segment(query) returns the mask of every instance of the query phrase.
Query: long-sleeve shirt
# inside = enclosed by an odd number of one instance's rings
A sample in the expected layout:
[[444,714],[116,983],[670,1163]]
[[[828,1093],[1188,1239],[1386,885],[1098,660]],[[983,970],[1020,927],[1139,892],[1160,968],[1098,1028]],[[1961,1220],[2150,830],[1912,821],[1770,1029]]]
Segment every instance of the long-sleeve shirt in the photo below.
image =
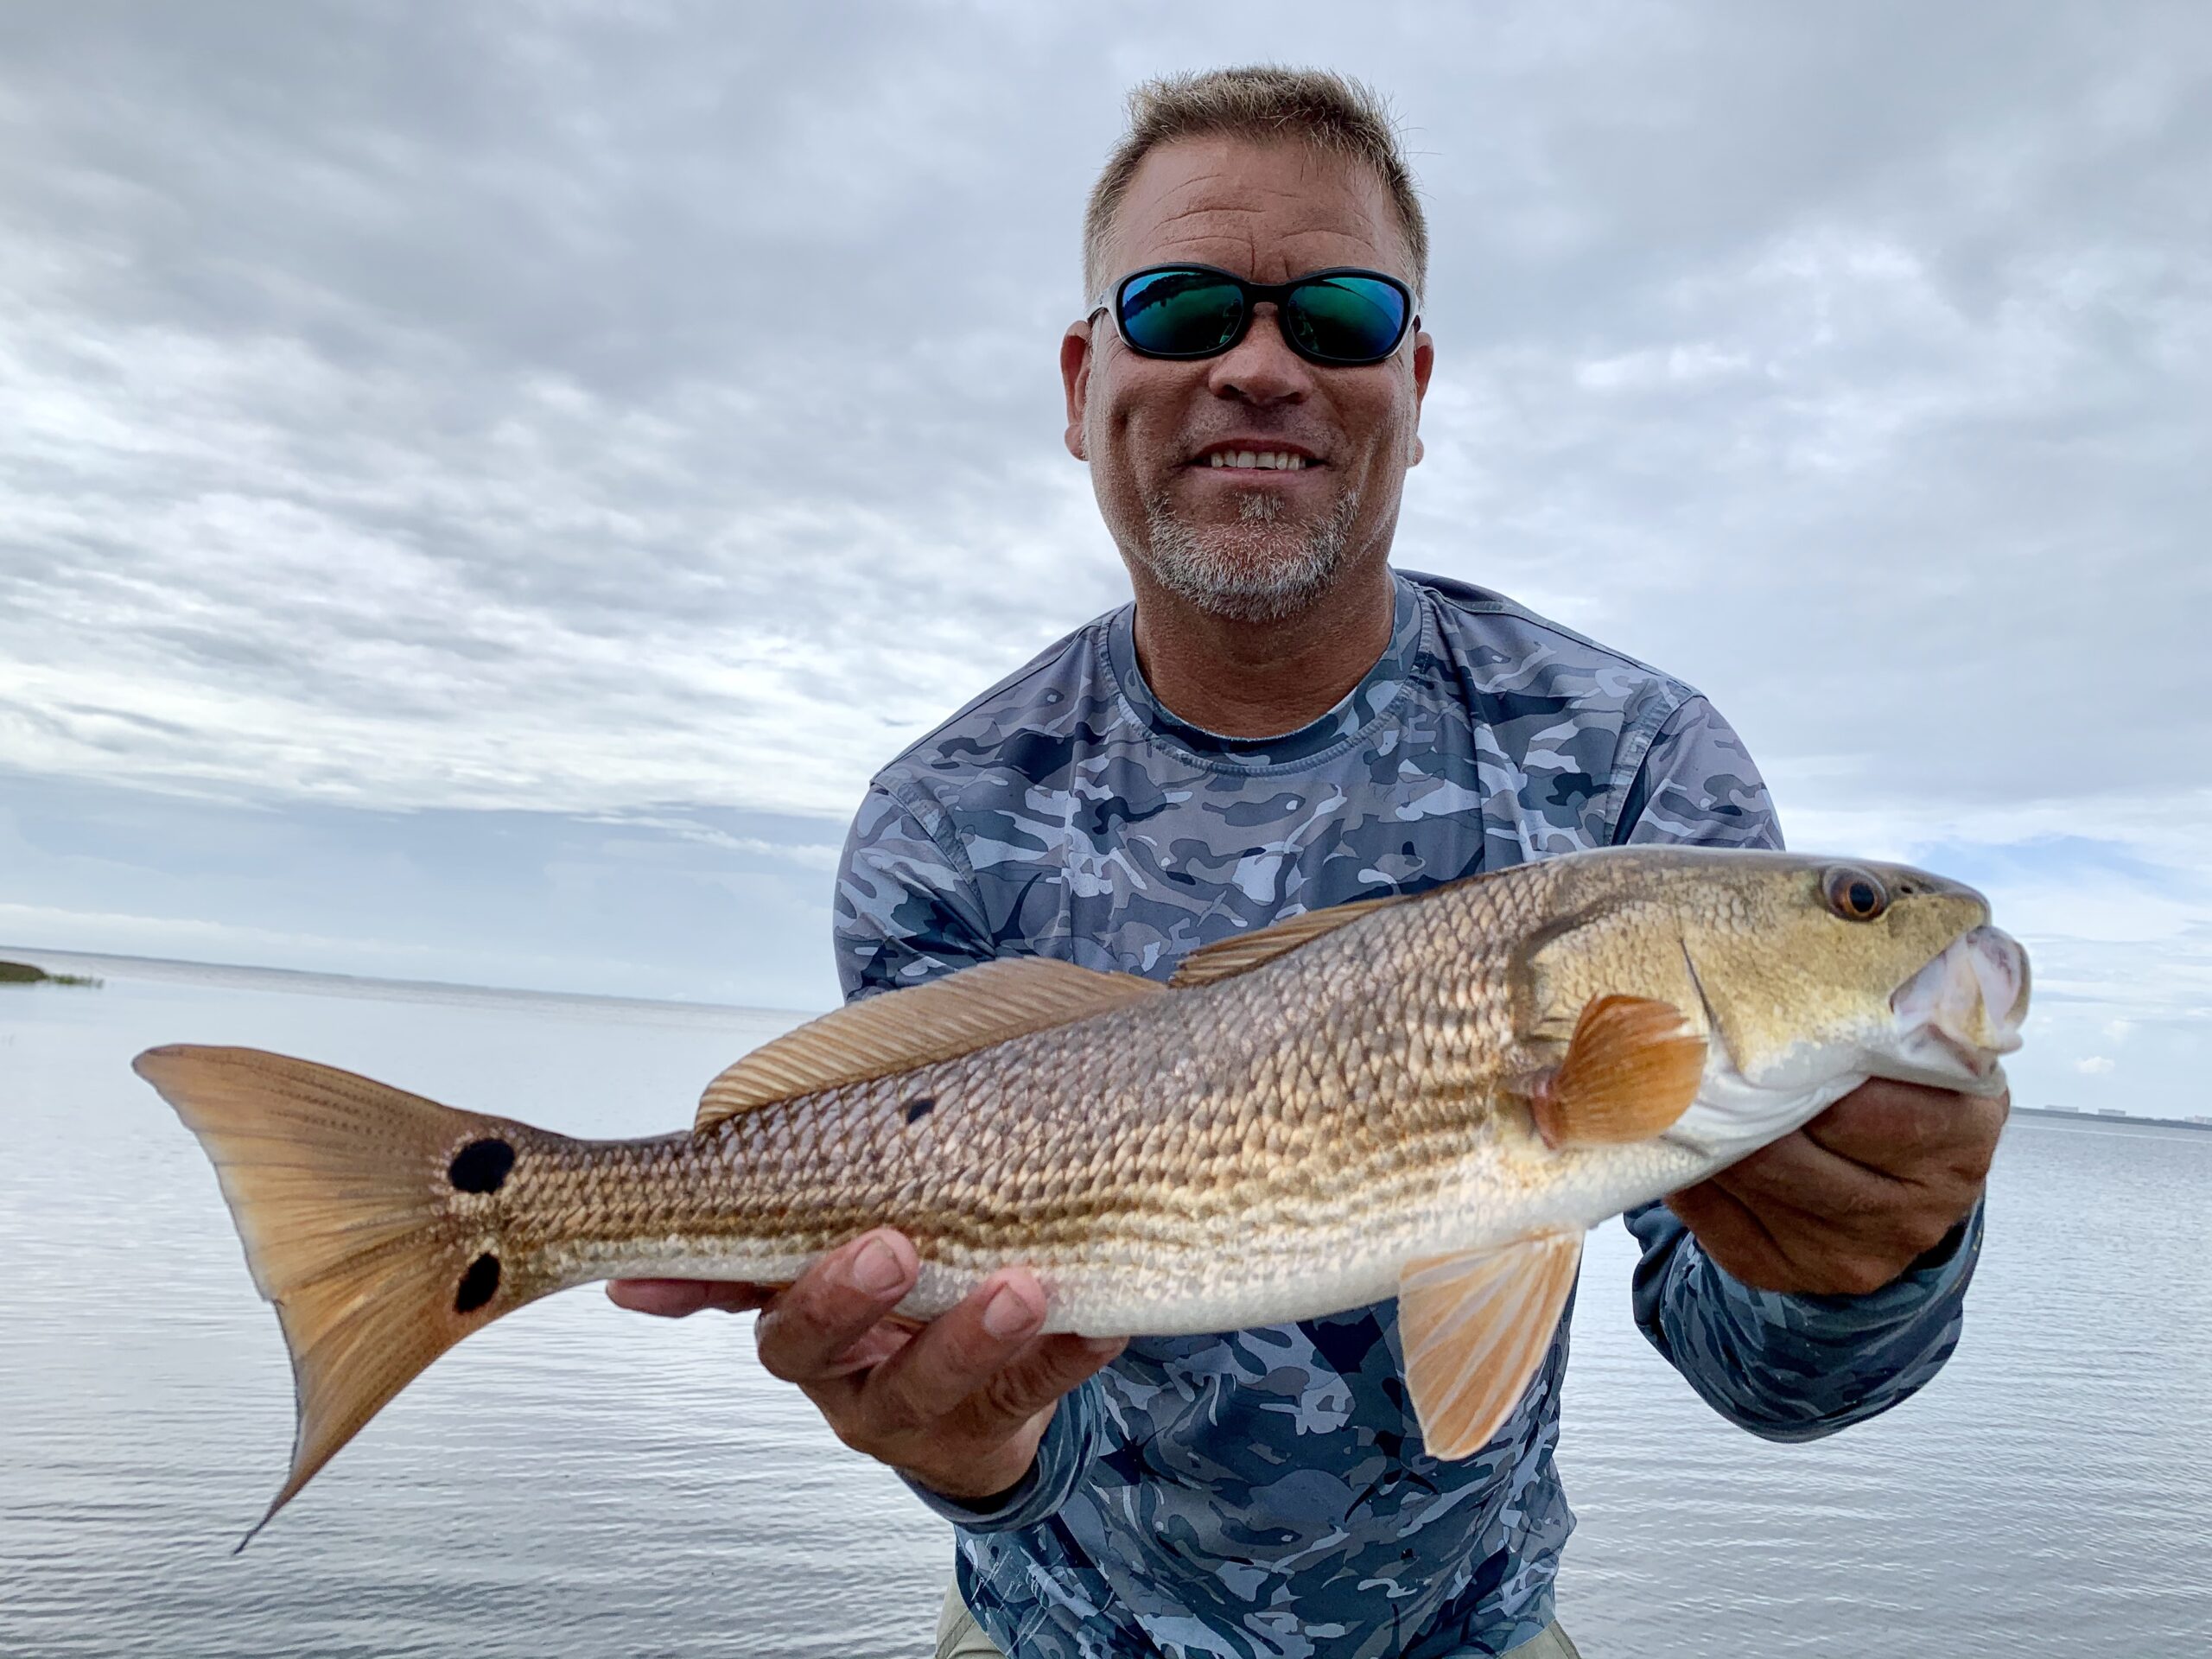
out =
[[[1339,705],[1295,733],[1254,741],[1218,736],[1181,721],[1154,697],[1138,667],[1128,607],[1090,622],[969,704],[876,776],[854,823],[838,880],[835,945],[849,997],[913,985],[995,957],[1035,954],[1165,980],[1192,950],[1315,907],[1422,889],[1484,870],[1611,843],[1781,844],[1767,790],[1733,731],[1693,688],[1475,587],[1399,574],[1389,646]],[[1509,1424],[1475,1456],[1447,1463],[1427,1455],[1405,1393],[1395,1300],[1282,1326],[1131,1342],[1121,1358],[1062,1399],[1027,1478],[982,1508],[916,1491],[957,1529],[958,1589],[986,1632],[1014,1659],[1158,1655],[1278,1659],[1497,1655],[1534,1637],[1550,1618],[1554,1567],[1573,1522],[1553,1458],[1572,1306]],[[1701,1395],[1732,1421],[1776,1440],[1810,1439],[1890,1408],[1923,1384],[1950,1353],[1979,1239],[1979,1218],[1904,1279],[1866,1298],[1823,1298],[1753,1292],[1716,1267],[1670,1213],[1655,1204],[1625,1218],[1643,1246],[1633,1301],[1643,1332]]]

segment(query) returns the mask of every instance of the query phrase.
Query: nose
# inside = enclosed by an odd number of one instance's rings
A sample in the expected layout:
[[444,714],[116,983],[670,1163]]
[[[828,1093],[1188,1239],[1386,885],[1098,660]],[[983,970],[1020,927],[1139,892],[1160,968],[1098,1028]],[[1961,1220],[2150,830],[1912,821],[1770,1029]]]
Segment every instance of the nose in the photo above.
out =
[[1313,367],[1291,350],[1282,334],[1278,308],[1271,301],[1258,305],[1244,337],[1234,347],[1212,360],[1208,377],[1209,388],[1216,396],[1258,405],[1300,402],[1311,393],[1313,385]]

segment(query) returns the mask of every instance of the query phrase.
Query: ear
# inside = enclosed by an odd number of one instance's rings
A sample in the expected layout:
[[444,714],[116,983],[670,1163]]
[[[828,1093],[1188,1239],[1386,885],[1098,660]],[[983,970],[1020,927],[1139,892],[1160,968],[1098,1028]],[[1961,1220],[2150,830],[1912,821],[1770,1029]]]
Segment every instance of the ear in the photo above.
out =
[[1088,320],[1071,325],[1062,338],[1060,351],[1060,366],[1066,401],[1067,424],[1064,440],[1071,454],[1079,461],[1088,461],[1084,432],[1089,381],[1092,363],[1092,325]]
[[1419,465],[1425,454],[1425,446],[1418,430],[1419,416],[1433,372],[1434,356],[1432,338],[1416,327],[1413,364],[1416,406],[1415,429],[1411,440],[1408,466]]

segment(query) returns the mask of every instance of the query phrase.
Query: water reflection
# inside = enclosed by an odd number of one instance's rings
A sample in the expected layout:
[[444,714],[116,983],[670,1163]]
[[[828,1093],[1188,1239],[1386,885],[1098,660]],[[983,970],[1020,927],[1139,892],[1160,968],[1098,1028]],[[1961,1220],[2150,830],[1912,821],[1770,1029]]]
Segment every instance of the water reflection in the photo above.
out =
[[[239,1042],[305,1054],[432,1096],[582,1135],[645,1135],[682,1124],[707,1077],[798,1016],[141,969],[106,966],[100,992],[15,988],[0,999],[0,1651],[13,1655],[543,1654],[921,1655],[949,1560],[949,1535],[886,1474],[836,1446],[803,1400],[758,1372],[744,1320],[642,1321],[584,1292],[531,1306],[439,1361],[240,1558],[227,1554],[280,1481],[290,1437],[289,1380],[273,1318],[253,1294],[212,1175],[190,1138],[127,1064],[156,1041]],[[1583,1525],[1570,1549],[1561,1608],[1589,1656],[1892,1652],[2177,1655],[2212,1651],[2212,1576],[2202,1569],[2212,1459],[2201,1433],[2212,1357],[2212,1136],[2019,1119],[2003,1151],[1966,1346],[1925,1394],[1891,1416],[1812,1446],[1768,1446],[1721,1424],[1643,1344],[1626,1317],[1630,1240],[1611,1227],[1591,1242],[1570,1375],[1562,1462]]]

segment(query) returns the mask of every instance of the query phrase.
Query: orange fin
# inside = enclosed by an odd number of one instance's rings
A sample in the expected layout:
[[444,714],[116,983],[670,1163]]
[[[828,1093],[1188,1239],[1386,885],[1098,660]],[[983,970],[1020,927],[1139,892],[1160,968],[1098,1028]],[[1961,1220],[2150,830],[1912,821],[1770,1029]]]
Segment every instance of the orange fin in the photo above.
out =
[[1563,1061],[1531,1091],[1532,1116],[1545,1141],[1554,1147],[1634,1142],[1656,1135],[1673,1125],[1696,1099],[1707,1059],[1707,1044],[1677,1007],[1665,1001],[1610,995],[1590,1001],[1578,1020]]
[[1016,957],[982,963],[929,984],[870,997],[817,1019],[757,1049],[726,1070],[709,1085],[698,1107],[695,1131],[773,1102],[905,1071],[964,1054],[1024,1034],[1077,1020],[1164,993],[1166,987],[1135,976],[1096,970],[1046,957]]
[[1411,895],[1388,895],[1311,911],[1254,932],[1228,938],[1195,950],[1181,963],[1169,983],[1172,988],[1183,989],[1240,976],[1325,934],[1359,919],[1376,910],[1406,902]]
[[1480,1449],[1501,1429],[1520,1401],[1548,1349],[1576,1281],[1583,1244],[1579,1234],[1541,1233],[1490,1249],[1410,1261],[1401,1272],[1399,1318],[1407,1382],[1427,1451],[1438,1458],[1459,1459]]
[[276,1306],[293,1367],[296,1401],[296,1440],[289,1474],[254,1531],[263,1526],[410,1380],[450,1346],[550,1288],[504,1268],[496,1192],[518,1158],[518,1142],[541,1151],[559,1139],[510,1121],[455,1110],[350,1073],[255,1050],[177,1046],[148,1050],[133,1066],[174,1108],[214,1164],[258,1290]]

